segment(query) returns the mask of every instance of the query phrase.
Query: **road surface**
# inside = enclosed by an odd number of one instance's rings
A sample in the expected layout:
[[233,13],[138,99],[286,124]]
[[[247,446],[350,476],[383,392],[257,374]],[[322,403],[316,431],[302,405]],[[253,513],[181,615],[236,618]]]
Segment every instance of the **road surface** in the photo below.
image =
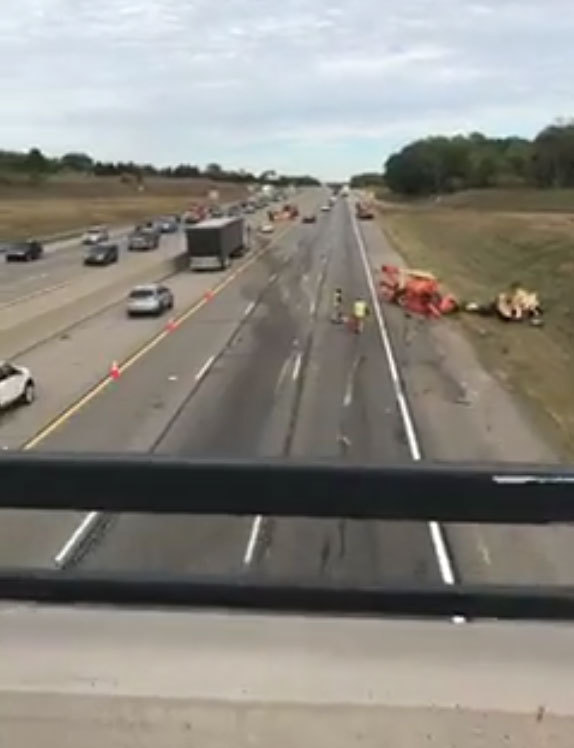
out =
[[[385,308],[385,320],[407,398],[411,424],[398,406],[397,386],[374,314],[361,337],[330,321],[332,293],[340,285],[347,307],[355,297],[370,298],[367,266],[397,260],[375,225],[367,223],[358,228],[344,199],[329,213],[320,213],[316,224],[281,224],[269,245],[234,264],[228,273],[184,273],[174,279],[179,325],[167,333],[165,320],[127,321],[123,307],[108,310],[79,326],[69,338],[45,343],[22,362],[42,373],[40,398],[33,407],[5,414],[0,423],[0,446],[50,451],[159,453],[196,457],[279,458],[379,464],[406,463],[420,455],[424,459],[550,461],[551,455],[501,387],[482,370],[466,344],[448,327],[406,319],[400,310]],[[432,524],[249,518],[116,516],[7,512],[0,527],[0,565],[80,566],[87,569],[222,573],[256,578],[374,583],[385,581],[448,582],[453,580],[507,582],[571,582],[574,548],[571,528],[440,527]],[[326,197],[319,189],[304,196],[304,210],[317,210]],[[108,379],[109,364],[113,359],[125,362],[118,382]]]
[[[81,237],[45,244],[44,255],[41,259],[30,262],[6,262],[4,257],[0,254],[0,313],[10,313],[10,308],[16,303],[70,284],[90,270],[82,264],[86,248],[81,243]],[[121,250],[127,247],[127,229],[110,232],[110,240],[118,243]],[[166,250],[174,245],[173,234],[162,237],[162,247]],[[122,251],[122,260],[130,262],[135,254]]]
[[[125,374],[39,445],[46,450],[114,451],[147,451],[199,457],[253,457],[317,458],[391,464],[408,461],[409,455],[385,356],[373,324],[360,337],[329,321],[332,292],[336,286],[344,287],[346,298],[369,297],[366,276],[347,205],[341,201],[331,213],[321,215],[318,224],[297,227],[269,254],[251,268]],[[290,578],[326,577],[338,580],[372,582],[382,579],[438,580],[438,567],[428,528],[423,524],[393,525],[388,523],[224,518],[158,518],[125,516],[111,520],[104,535],[82,561],[85,567],[237,573]]]

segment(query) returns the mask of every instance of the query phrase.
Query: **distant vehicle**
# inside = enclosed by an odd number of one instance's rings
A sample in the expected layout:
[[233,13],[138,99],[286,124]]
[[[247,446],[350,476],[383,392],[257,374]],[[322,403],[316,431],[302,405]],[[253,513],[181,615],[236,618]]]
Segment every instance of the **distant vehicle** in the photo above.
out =
[[90,266],[103,266],[118,262],[119,256],[119,249],[117,244],[106,244],[102,243],[91,247],[87,252],[84,260],[84,264]]
[[240,206],[236,205],[230,205],[226,211],[226,215],[229,217],[235,217],[240,215],[241,211]]
[[374,213],[372,209],[368,206],[362,203],[358,203],[356,207],[356,217],[360,220],[374,220]]
[[302,223],[309,224],[316,223],[317,218],[315,214],[309,214],[302,217]]
[[129,295],[127,305],[128,316],[149,315],[159,315],[168,310],[173,309],[174,303],[174,297],[172,291],[165,286],[158,284],[150,284],[146,285],[140,285],[133,288]]
[[5,257],[7,262],[18,261],[23,261],[23,262],[36,260],[41,258],[44,252],[43,245],[37,241],[31,240],[29,241],[16,242],[5,247]]
[[202,205],[192,205],[189,210],[184,213],[183,219],[184,223],[191,225],[196,224],[208,218],[208,211],[206,207]]
[[31,404],[35,398],[35,384],[33,378],[29,369],[11,364],[3,361],[0,365],[0,408],[5,408],[16,403],[21,402],[25,404]]
[[103,226],[93,226],[85,234],[82,239],[82,243],[85,245],[94,245],[100,243],[109,241],[109,232],[107,228]]
[[253,214],[256,212],[256,208],[255,205],[251,204],[249,204],[245,207],[244,212],[247,214]]
[[326,204],[322,206],[321,209],[322,212],[328,212],[331,210],[331,206],[328,204]]
[[259,229],[260,232],[264,234],[270,234],[274,232],[274,228],[273,224],[269,223],[265,223],[267,224],[262,224]]
[[175,216],[166,216],[160,218],[158,222],[158,226],[160,233],[165,234],[176,233],[178,229],[179,223],[179,218]]
[[244,222],[242,218],[221,218],[204,221],[194,226],[186,227],[187,250],[191,269],[206,269],[215,268],[224,269],[228,267],[232,258],[242,255],[245,251],[244,234]]
[[210,211],[210,214],[212,218],[220,218],[224,217],[225,213],[224,209],[220,206],[213,206]]
[[335,205],[337,200],[336,196],[332,195],[329,198],[329,203],[332,207],[333,206]]
[[160,232],[152,228],[144,228],[142,229],[137,229],[129,236],[128,243],[128,250],[133,251],[139,251],[152,250],[158,248],[160,241]]

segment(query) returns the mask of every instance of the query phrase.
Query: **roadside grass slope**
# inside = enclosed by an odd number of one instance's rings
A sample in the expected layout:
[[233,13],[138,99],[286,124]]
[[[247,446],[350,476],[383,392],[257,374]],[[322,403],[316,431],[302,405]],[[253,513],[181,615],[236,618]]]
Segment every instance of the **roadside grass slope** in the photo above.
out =
[[[459,318],[484,362],[507,387],[521,396],[540,426],[562,452],[574,458],[574,214],[542,208],[550,203],[547,194],[540,192],[540,203],[536,205],[533,194],[528,198],[534,212],[509,212],[485,209],[482,197],[480,209],[447,207],[442,203],[417,207],[413,205],[391,207],[386,203],[378,209],[382,227],[409,265],[424,267],[436,273],[447,287],[463,300],[488,300],[512,282],[517,281],[539,292],[545,311],[545,326],[537,329],[527,325],[504,324],[500,320],[461,314]],[[555,196],[553,204],[570,199],[565,195]]]

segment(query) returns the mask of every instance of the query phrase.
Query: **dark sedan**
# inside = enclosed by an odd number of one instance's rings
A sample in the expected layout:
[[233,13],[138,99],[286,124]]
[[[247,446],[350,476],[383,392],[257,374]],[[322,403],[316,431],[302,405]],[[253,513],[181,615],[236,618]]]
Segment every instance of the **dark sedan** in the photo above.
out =
[[117,244],[100,244],[90,248],[87,252],[84,261],[84,265],[95,266],[103,266],[118,262],[119,257],[119,249]]
[[307,214],[309,215],[305,215],[302,219],[302,223],[308,224],[315,223],[317,219],[315,214]]
[[128,242],[128,249],[131,251],[143,251],[157,249],[160,242],[160,233],[152,228],[146,228],[144,229],[137,230],[130,235]]
[[160,219],[158,223],[159,231],[164,234],[175,233],[178,231],[179,226],[179,222],[178,217],[172,216],[165,216]]
[[40,259],[43,255],[43,247],[41,243],[36,241],[25,241],[8,245],[5,250],[5,257],[7,262],[18,261],[26,262]]

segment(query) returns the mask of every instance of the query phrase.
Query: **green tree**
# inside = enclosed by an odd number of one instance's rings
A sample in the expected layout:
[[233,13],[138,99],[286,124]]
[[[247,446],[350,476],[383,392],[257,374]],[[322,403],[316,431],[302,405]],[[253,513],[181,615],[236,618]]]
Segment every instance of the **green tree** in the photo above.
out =
[[33,174],[41,174],[47,172],[49,167],[49,162],[42,152],[42,151],[37,148],[31,148],[26,155],[24,163],[24,168],[29,172]]
[[574,125],[570,123],[562,125],[552,125],[541,131],[534,140],[533,149],[533,166],[535,178],[539,185],[545,187],[565,187],[574,185]]
[[67,169],[80,172],[89,172],[93,170],[94,163],[91,157],[85,153],[71,152],[66,154],[61,158],[60,163],[61,167]]

